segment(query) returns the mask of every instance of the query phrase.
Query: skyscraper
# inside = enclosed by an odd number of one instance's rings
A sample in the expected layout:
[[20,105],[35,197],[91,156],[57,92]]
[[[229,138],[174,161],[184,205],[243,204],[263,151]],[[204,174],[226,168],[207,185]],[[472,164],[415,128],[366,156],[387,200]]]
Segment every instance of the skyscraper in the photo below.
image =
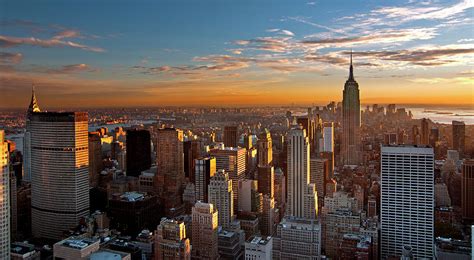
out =
[[242,148],[234,148],[226,147],[223,149],[215,149],[210,151],[210,156],[216,157],[216,169],[219,170],[223,169],[225,172],[229,174],[229,178],[232,180],[232,184],[234,193],[234,211],[237,211],[238,205],[238,185],[239,181],[245,179],[246,165],[246,149]]
[[194,181],[195,179],[196,196],[196,200],[204,202],[208,202],[208,188],[211,178],[215,175],[216,171],[216,159],[213,157],[205,157],[203,158],[195,159],[195,174]]
[[99,183],[99,178],[103,167],[102,156],[102,152],[101,137],[99,132],[89,132],[88,138],[89,146],[89,179],[90,187],[97,187]]
[[35,93],[35,88],[33,84],[32,91],[31,100],[27,111],[26,122],[26,130],[24,136],[24,140],[23,145],[24,143],[23,154],[24,176],[23,180],[26,181],[30,182],[31,180],[31,136],[30,127],[31,115],[34,113],[41,112],[40,108],[37,101]]
[[462,121],[452,121],[452,133],[453,145],[453,149],[458,151],[461,156],[462,157],[465,150],[465,123]]
[[127,176],[133,176],[138,177],[141,173],[143,171],[150,168],[151,164],[151,143],[150,132],[146,130],[132,129],[126,131],[126,162]]
[[274,194],[274,170],[273,166],[267,166],[269,165],[265,166],[259,166],[258,169],[258,191],[263,194],[269,196],[273,198]]
[[474,159],[465,160],[462,167],[462,186],[461,191],[462,195],[461,199],[462,203],[462,215],[464,219],[474,222]]
[[433,242],[434,232],[434,156],[432,148],[411,146],[382,146],[381,151],[381,253],[383,259],[392,256],[401,257],[403,247],[410,246],[413,250],[413,254],[416,259],[423,258],[431,259],[434,255],[434,246]]
[[208,202],[213,204],[216,208],[218,212],[219,225],[225,228],[228,228],[234,217],[233,195],[232,184],[232,180],[230,180],[228,174],[223,170],[219,170],[211,179],[208,188],[208,196],[209,198]]
[[272,144],[272,140],[270,132],[266,129],[259,135],[259,138],[257,142],[258,150],[258,166],[262,166],[273,165]]
[[192,253],[193,259],[207,259],[211,260],[218,259],[219,256],[218,251],[218,212],[211,203],[204,203],[198,201],[192,209]]
[[224,143],[225,147],[237,147],[238,141],[238,130],[237,126],[225,126],[224,131]]
[[286,215],[302,218],[315,218],[317,211],[317,195],[315,185],[310,183],[310,149],[309,140],[306,135],[305,130],[300,127],[297,127],[290,130],[288,134],[288,150],[287,157],[288,167],[287,172],[288,176],[287,183],[288,181],[287,193],[288,195]]
[[189,239],[186,236],[186,231],[185,226],[183,222],[170,219],[163,218],[160,223],[156,230],[155,249],[155,260],[191,260],[191,247]]
[[421,121],[421,144],[424,145],[428,145],[430,144],[429,139],[430,132],[429,125],[429,120],[425,118],[424,117]]
[[360,110],[359,87],[358,83],[355,81],[353,73],[352,56],[351,52],[350,70],[348,79],[345,84],[343,92],[343,101],[342,105],[343,111],[343,118],[342,125],[343,129],[342,134],[342,148],[341,152],[342,160],[345,165],[358,165],[360,161],[361,138],[360,133],[361,115]]
[[38,112],[30,114],[29,129],[31,136],[31,190],[32,232],[34,237],[57,239],[61,237],[62,232],[76,226],[81,218],[89,215],[88,135],[88,114],[84,112]]
[[184,165],[184,167],[185,177],[189,178],[189,181],[194,183],[195,179],[195,168],[196,166],[194,161],[200,157],[201,141],[196,139],[192,139],[183,142]]
[[[157,170],[156,179],[157,191],[160,197],[164,199],[164,205],[167,210],[172,209],[176,210],[182,207],[182,193],[184,188],[183,185],[185,177],[184,175],[183,148],[183,131],[175,128],[160,128],[157,133]],[[173,213],[167,212],[167,216]]]
[[0,259],[10,259],[10,196],[9,188],[10,184],[9,179],[10,175],[9,170],[9,154],[8,145],[5,141],[5,134],[3,130],[0,130]]
[[310,160],[310,183],[314,184],[316,187],[317,192],[318,196],[318,203],[319,207],[321,207],[324,201],[325,191],[325,187],[326,183],[329,179],[329,175],[328,170],[329,169],[328,160],[326,159],[312,157]]
[[323,152],[334,152],[334,126],[333,122],[329,122],[324,124],[323,133],[323,137],[324,143],[323,148]]

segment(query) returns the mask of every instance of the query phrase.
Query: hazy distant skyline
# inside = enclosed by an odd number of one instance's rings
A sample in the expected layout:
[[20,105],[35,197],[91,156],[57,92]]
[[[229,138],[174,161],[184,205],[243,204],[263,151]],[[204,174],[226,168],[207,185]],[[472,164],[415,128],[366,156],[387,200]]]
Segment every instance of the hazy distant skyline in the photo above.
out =
[[37,2],[0,0],[0,108],[28,107],[32,82],[36,84],[40,106],[50,107],[203,105],[207,106],[254,105],[325,104],[330,101],[341,101],[344,83],[348,75],[349,50],[353,49],[355,78],[359,82],[361,103],[436,104],[472,105],[474,101],[474,7],[474,1],[323,1],[131,1],[45,1]]

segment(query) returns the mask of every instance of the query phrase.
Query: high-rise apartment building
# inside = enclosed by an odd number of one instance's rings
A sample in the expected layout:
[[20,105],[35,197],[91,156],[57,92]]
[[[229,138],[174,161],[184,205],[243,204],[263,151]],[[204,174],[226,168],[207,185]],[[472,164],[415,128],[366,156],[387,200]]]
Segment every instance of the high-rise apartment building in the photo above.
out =
[[461,156],[462,156],[465,150],[465,123],[462,121],[452,121],[452,133],[453,149],[458,151]]
[[381,255],[383,259],[392,256],[399,257],[402,253],[402,248],[409,245],[413,250],[413,254],[416,259],[421,258],[426,258],[430,259],[434,257],[434,246],[433,242],[434,232],[434,158],[433,149],[428,147],[404,146],[383,146],[381,149]]
[[351,52],[350,72],[349,77],[344,86],[342,107],[343,115],[342,125],[343,129],[342,134],[342,148],[341,153],[343,164],[348,165],[358,165],[360,161],[361,138],[360,133],[361,115],[360,110],[359,87],[358,83],[355,81],[353,73],[352,56]]
[[463,218],[470,221],[474,221],[474,159],[465,160],[462,166],[462,184],[461,191],[462,195],[461,197]]
[[304,219],[292,217],[285,217],[277,227],[277,231],[275,237],[273,237],[273,246],[272,251],[273,259],[319,259],[321,255],[321,226],[316,220]]
[[206,259],[213,260],[219,258],[218,249],[218,212],[214,206],[210,203],[203,203],[198,201],[192,209],[192,255],[193,259]]
[[[183,131],[175,128],[160,128],[157,133],[157,170],[156,179],[157,191],[161,198],[164,198],[164,205],[166,209],[175,209],[182,208],[182,200],[183,184],[185,180],[184,172],[183,139]],[[167,215],[172,214],[171,212],[167,212]]]
[[224,143],[225,147],[231,147],[236,148],[238,145],[238,127],[236,126],[225,126],[224,129]]
[[287,181],[288,185],[287,190],[287,206],[286,215],[302,218],[315,218],[317,211],[317,195],[315,185],[310,183],[310,149],[309,140],[304,129],[297,127],[290,130],[288,134],[288,144],[287,161],[288,165],[287,174],[288,174]]
[[131,176],[138,177],[142,171],[150,168],[151,164],[151,139],[149,130],[135,129],[131,129],[126,131],[126,168],[127,176]]
[[210,180],[208,188],[208,202],[214,205],[218,212],[219,225],[225,228],[229,228],[231,223],[234,218],[233,194],[232,181],[224,170],[219,170]]
[[84,112],[37,112],[30,115],[29,124],[31,147],[31,192],[32,230],[33,236],[38,237],[54,239],[60,238],[64,232],[76,226],[81,218],[89,215],[89,200],[88,121],[88,114]]
[[154,260],[191,260],[191,247],[189,239],[186,236],[186,230],[184,222],[171,219],[163,218],[158,226],[156,231],[155,246],[155,251]]
[[203,158],[195,159],[195,176],[194,178],[196,194],[196,200],[204,202],[208,202],[208,188],[211,178],[215,175],[216,171],[216,159],[213,157],[205,157]]
[[10,184],[9,159],[9,155],[8,144],[5,140],[5,132],[2,130],[0,130],[0,259],[10,259],[10,217]]

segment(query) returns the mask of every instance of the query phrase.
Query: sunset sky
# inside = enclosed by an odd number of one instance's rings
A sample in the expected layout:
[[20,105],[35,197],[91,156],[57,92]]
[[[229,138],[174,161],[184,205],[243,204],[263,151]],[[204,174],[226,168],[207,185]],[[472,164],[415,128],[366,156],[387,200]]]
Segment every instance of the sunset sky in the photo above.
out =
[[359,84],[362,103],[441,104],[472,105],[474,101],[474,0],[438,1],[321,1],[262,1],[204,1],[36,1],[0,0],[0,108],[28,107],[32,82],[36,85],[38,99],[42,107],[202,105],[210,106],[253,105],[324,104],[342,99],[342,89],[348,74],[349,51],[353,49],[355,77]]

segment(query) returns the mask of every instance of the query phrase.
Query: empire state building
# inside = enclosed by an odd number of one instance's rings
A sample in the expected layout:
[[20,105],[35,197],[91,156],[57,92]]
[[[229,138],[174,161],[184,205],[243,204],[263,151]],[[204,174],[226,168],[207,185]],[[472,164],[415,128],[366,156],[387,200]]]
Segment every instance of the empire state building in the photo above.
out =
[[359,86],[354,78],[352,60],[352,51],[351,53],[349,77],[344,85],[343,96],[343,119],[342,124],[343,128],[342,139],[342,150],[341,154],[343,163],[345,165],[358,165],[360,161],[360,146],[361,148],[360,129],[361,116],[360,109]]

